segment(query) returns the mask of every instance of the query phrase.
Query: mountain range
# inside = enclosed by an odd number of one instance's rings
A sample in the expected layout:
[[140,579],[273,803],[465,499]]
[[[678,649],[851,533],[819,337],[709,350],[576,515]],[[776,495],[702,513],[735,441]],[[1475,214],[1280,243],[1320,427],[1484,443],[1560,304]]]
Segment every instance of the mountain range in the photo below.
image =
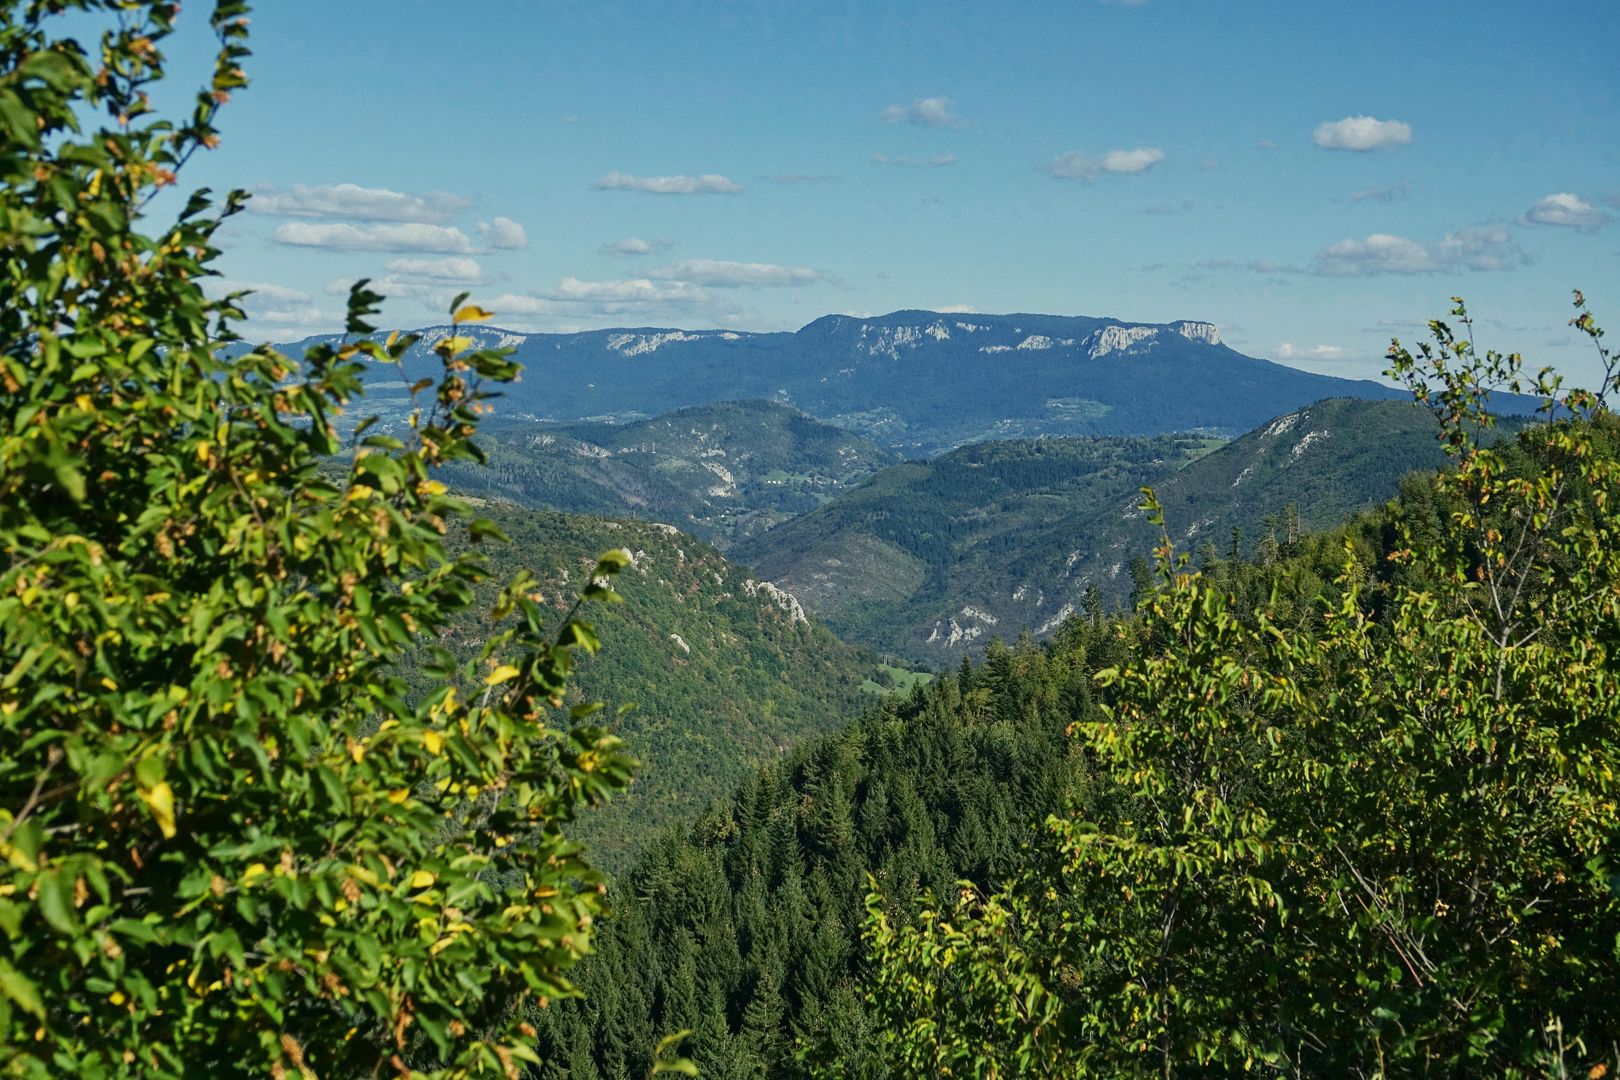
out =
[[[1195,431],[1233,438],[1276,416],[1328,397],[1399,398],[1405,393],[1381,384],[1311,373],[1244,355],[1221,343],[1215,324],[1188,320],[1151,324],[1104,318],[1026,314],[991,315],[901,311],[871,318],[828,314],[791,333],[633,328],[564,333],[522,333],[487,326],[458,328],[481,344],[510,348],[526,371],[496,407],[507,418],[627,422],[714,401],[759,398],[781,403],[869,438],[908,457],[924,457],[976,440],[1044,435],[1138,435]],[[437,370],[430,347],[453,331],[448,325],[422,328],[422,340],[406,358],[406,377],[412,381]],[[372,388],[367,403],[386,412],[404,406],[403,384],[391,374]],[[282,346],[292,353],[328,335]]]

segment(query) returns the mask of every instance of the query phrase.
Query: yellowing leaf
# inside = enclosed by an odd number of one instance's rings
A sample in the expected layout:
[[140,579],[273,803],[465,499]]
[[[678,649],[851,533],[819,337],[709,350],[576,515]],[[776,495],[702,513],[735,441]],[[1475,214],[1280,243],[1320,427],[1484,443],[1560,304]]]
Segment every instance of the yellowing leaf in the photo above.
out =
[[445,339],[437,346],[438,350],[453,356],[471,347],[474,343],[470,337],[462,336],[453,336]]
[[414,889],[421,889],[430,887],[434,884],[436,879],[434,874],[430,872],[419,870],[414,873],[411,879],[410,887]]
[[403,803],[409,796],[410,792],[408,788],[400,788],[389,792],[387,797],[390,802],[397,803]]
[[198,461],[206,463],[210,459],[212,452],[210,444],[204,440],[197,443],[195,452]]
[[474,304],[468,304],[463,306],[454,313],[453,319],[454,323],[471,322],[481,322],[486,321],[493,317],[493,313]]
[[249,866],[244,872],[240,880],[240,884],[244,886],[249,884],[258,877],[268,873],[268,869],[264,863],[256,863]]
[[436,496],[445,494],[448,490],[445,484],[436,480],[429,480],[422,485],[422,489],[426,494]]
[[443,738],[438,732],[429,730],[423,733],[423,743],[431,754],[438,755],[441,751],[443,743]]
[[520,673],[519,669],[511,665],[500,665],[485,680],[485,685],[494,686],[517,677]]
[[162,834],[166,839],[174,837],[176,833],[173,792],[170,786],[165,780],[148,789],[140,791],[140,797],[150,811]]

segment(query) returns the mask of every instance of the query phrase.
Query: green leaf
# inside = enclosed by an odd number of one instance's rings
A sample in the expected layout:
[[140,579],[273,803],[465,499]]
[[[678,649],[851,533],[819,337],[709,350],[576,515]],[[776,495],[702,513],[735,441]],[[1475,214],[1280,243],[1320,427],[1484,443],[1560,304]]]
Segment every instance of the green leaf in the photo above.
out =
[[0,990],[21,1009],[42,1021],[46,1018],[44,1003],[40,995],[36,984],[18,971],[4,960],[0,958]]
[[52,928],[65,935],[77,934],[79,928],[72,907],[72,890],[60,871],[52,870],[41,874],[36,880],[36,900],[40,914]]

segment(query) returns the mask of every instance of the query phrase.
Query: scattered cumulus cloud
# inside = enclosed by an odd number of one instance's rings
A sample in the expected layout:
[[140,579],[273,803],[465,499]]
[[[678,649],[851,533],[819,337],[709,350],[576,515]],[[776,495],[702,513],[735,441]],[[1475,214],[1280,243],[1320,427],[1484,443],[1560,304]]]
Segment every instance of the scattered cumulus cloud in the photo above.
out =
[[788,267],[770,264],[706,259],[689,259],[650,272],[649,278],[685,282],[695,285],[722,288],[755,287],[798,287],[822,281],[825,276],[815,269]]
[[1519,223],[1525,225],[1548,225],[1572,228],[1585,232],[1595,231],[1609,222],[1609,216],[1586,200],[1574,194],[1565,192],[1547,195],[1539,200],[1519,217]]
[[958,160],[955,154],[946,153],[923,157],[907,155],[888,156],[880,153],[871,155],[873,163],[912,168],[932,168],[953,165]]
[[485,281],[483,269],[474,258],[452,256],[438,259],[402,258],[391,260],[385,266],[389,272],[427,281],[455,284],[481,284]]
[[884,122],[891,124],[907,122],[917,126],[959,128],[965,126],[965,121],[952,112],[950,99],[945,97],[915,98],[910,105],[891,104],[882,111],[881,116]]
[[1346,239],[1322,250],[1316,257],[1315,271],[1325,276],[1367,276],[1379,274],[1426,273],[1440,269],[1435,258],[1426,247],[1413,240],[1389,234],[1370,234],[1366,239]]
[[1274,151],[1278,149],[1278,143],[1270,139],[1262,139],[1257,142],[1257,148],[1263,151]]
[[513,250],[528,248],[528,240],[525,229],[518,222],[506,217],[496,217],[488,223],[480,222],[476,229],[486,245],[492,249]]
[[274,235],[277,242],[285,245],[339,251],[416,252],[430,253],[469,254],[474,251],[474,244],[460,228],[424,223],[384,223],[360,225],[345,223],[288,222],[277,227]]
[[272,283],[245,281],[220,277],[204,279],[204,288],[211,296],[220,297],[236,292],[249,291],[253,294],[247,302],[266,301],[284,304],[307,303],[311,298],[307,292]]
[[1277,347],[1276,354],[1279,359],[1290,360],[1313,360],[1328,361],[1342,359],[1347,353],[1343,347],[1331,345],[1299,346],[1291,342],[1284,341]]
[[1359,239],[1342,240],[1317,253],[1310,271],[1321,276],[1350,277],[1390,274],[1418,274],[1460,270],[1487,271],[1505,270],[1528,263],[1528,257],[1519,249],[1505,226],[1465,227],[1449,233],[1436,244],[1427,245],[1400,236],[1378,233]]
[[1146,171],[1164,160],[1166,155],[1161,149],[1149,147],[1110,150],[1097,159],[1091,159],[1079,151],[1070,151],[1056,156],[1047,164],[1047,171],[1057,178],[1064,179],[1092,180],[1103,174],[1138,174]]
[[413,195],[382,188],[370,188],[350,183],[333,185],[297,185],[285,190],[272,187],[261,187],[246,204],[249,211],[274,216],[324,218],[346,218],[359,220],[442,224],[472,205],[472,199],[442,192]]
[[615,318],[652,319],[687,319],[709,302],[709,297],[701,288],[686,282],[656,281],[646,278],[592,281],[566,277],[555,287],[524,292],[509,292],[493,298],[486,306],[496,312],[506,324],[524,320],[561,320],[577,328]]
[[979,314],[979,309],[973,305],[967,304],[949,304],[935,307],[929,310],[943,314]]
[[276,309],[260,312],[253,316],[254,321],[271,325],[286,326],[330,325],[336,316],[311,305],[287,309]]
[[1319,123],[1313,131],[1313,142],[1324,149],[1365,152],[1393,146],[1409,144],[1412,140],[1412,129],[1409,124],[1396,120],[1383,120],[1366,115],[1347,117],[1337,121]]
[[600,177],[592,186],[596,190],[637,191],[658,194],[740,194],[744,188],[722,174],[641,176],[612,171]]
[[603,244],[598,250],[601,254],[618,257],[635,257],[653,254],[667,249],[673,245],[673,241],[660,238],[649,240],[633,237],[628,237],[617,241]]
[[1482,271],[1499,271],[1530,264],[1531,258],[1517,247],[1507,227],[1499,225],[1466,227],[1447,234],[1434,249],[1442,269],[1459,269]]
[[1409,180],[1403,179],[1394,183],[1367,188],[1350,193],[1349,198],[1355,202],[1375,201],[1385,203],[1390,203],[1407,200],[1410,196],[1412,184]]
[[591,302],[688,303],[702,301],[705,297],[701,289],[689,282],[681,281],[654,281],[648,278],[627,279],[604,281],[588,281],[566,276],[549,294],[549,298],[565,302]]

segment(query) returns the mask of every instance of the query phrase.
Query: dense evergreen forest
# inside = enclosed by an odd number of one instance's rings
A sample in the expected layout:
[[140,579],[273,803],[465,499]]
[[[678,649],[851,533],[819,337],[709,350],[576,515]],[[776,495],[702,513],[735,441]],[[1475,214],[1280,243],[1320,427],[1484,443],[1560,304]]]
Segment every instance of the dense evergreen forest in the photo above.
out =
[[[1044,984],[997,951],[1033,933],[1036,942],[1064,940],[1056,913],[1018,907],[1008,924],[982,922],[1009,883],[1038,881],[1042,904],[1062,889],[1064,849],[1055,850],[1046,821],[1094,821],[1105,833],[1148,809],[1094,743],[1078,735],[1130,707],[1131,691],[1116,680],[1119,669],[1150,670],[1187,645],[1191,624],[1167,621],[1144,596],[1144,615],[1092,612],[1071,618],[1048,643],[993,644],[983,660],[870,711],[844,732],[817,740],[755,776],[687,827],[663,835],[615,889],[611,920],[579,976],[584,998],[535,1012],[548,1064],[537,1075],[580,1078],[644,1076],[660,1034],[690,1028],[685,1047],[707,1076],[1071,1075],[1086,1071],[1086,1039],[1106,1058],[1108,1042],[1064,1016],[1084,1007],[1061,983],[1105,977],[1080,959],[1053,958]],[[1320,636],[1353,596],[1382,634],[1398,631],[1397,595],[1436,586],[1431,571],[1404,557],[1414,538],[1444,550],[1457,529],[1458,494],[1434,474],[1414,474],[1391,503],[1333,530],[1282,534],[1252,558],[1205,554],[1197,580],[1231,617],[1259,629]],[[1401,1042],[1403,1026],[1423,1027],[1417,1014],[1385,1016],[1385,1054],[1409,1062],[1431,1051],[1457,1062],[1553,1061],[1521,1025],[1558,1008],[1571,1033],[1615,1031],[1613,975],[1585,966],[1582,984],[1559,995],[1498,985],[1474,1035]],[[1545,947],[1572,960],[1596,946],[1588,935],[1620,931],[1620,897],[1603,887],[1549,916]],[[1023,987],[1043,987],[1051,1006],[1049,1034],[998,1013]],[[1205,966],[1184,991],[1214,1007],[1254,972]],[[958,914],[964,934],[952,938],[947,916],[930,932],[926,914],[912,968],[893,934],[935,903]],[[1307,1072],[1364,1061],[1369,1045],[1341,1034],[1339,1042],[1299,1053]],[[1261,944],[1225,923],[1224,901],[1210,907],[1209,945],[1248,953]],[[1504,450],[1505,470],[1535,476],[1547,456],[1540,442]],[[1263,782],[1237,765],[1252,754],[1239,739],[1224,748],[1237,785]],[[1594,449],[1614,460],[1613,426],[1605,420]],[[1042,1040],[1067,1040],[1063,1053],[1029,1051]],[[1537,922],[1533,903],[1513,920],[1527,928]],[[1606,1045],[1584,1044],[1590,1061],[1608,1054]],[[1478,850],[1483,876],[1503,872]],[[941,1005],[932,994],[955,997],[973,1006]],[[1139,1065],[1159,1050],[1143,1044]],[[1162,598],[1183,587],[1164,580]],[[1473,978],[1462,960],[1454,978]]]

